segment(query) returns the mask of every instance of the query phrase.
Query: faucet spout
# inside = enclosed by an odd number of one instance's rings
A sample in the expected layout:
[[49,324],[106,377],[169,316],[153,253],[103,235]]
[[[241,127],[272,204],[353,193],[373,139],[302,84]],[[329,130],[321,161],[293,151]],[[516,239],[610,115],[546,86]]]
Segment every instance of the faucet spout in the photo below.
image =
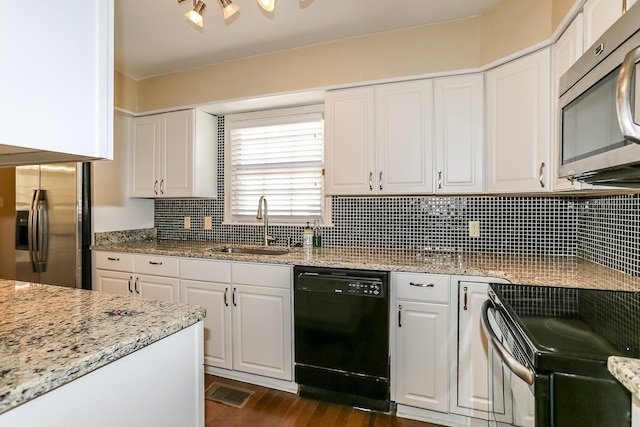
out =
[[263,245],[268,246],[271,242],[275,241],[275,238],[269,235],[268,226],[268,206],[267,199],[262,195],[259,200],[257,213],[256,215],[256,219],[263,220],[264,225],[263,230]]

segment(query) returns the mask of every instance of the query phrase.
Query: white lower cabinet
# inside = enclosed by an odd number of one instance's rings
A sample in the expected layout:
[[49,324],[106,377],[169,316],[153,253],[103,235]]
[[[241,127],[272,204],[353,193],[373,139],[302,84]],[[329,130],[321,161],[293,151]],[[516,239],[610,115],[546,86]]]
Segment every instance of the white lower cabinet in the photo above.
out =
[[94,257],[96,269],[94,279],[96,290],[106,293],[174,302],[179,302],[178,262],[176,258],[159,256],[137,255],[126,253],[104,252],[95,252]]
[[292,381],[292,335],[291,266],[279,265],[180,259],[182,302],[206,307],[207,314],[204,322],[205,334],[205,365],[269,377],[288,381]]
[[449,388],[448,365],[448,356],[449,276],[402,273],[392,273],[392,286],[396,293],[395,302],[395,356],[392,363],[395,403],[441,412],[448,412],[448,392]]

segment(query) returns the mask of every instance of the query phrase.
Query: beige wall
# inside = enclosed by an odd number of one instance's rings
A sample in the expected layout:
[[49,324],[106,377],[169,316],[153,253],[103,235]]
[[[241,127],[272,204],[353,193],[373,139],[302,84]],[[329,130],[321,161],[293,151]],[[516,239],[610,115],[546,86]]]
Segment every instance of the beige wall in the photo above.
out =
[[481,58],[481,64],[485,65],[548,39],[552,35],[551,24],[551,6],[552,0],[504,0],[493,9],[481,16],[482,53]]
[[116,106],[135,113],[281,93],[300,91],[379,80],[403,78],[428,74],[480,67],[549,39],[565,15],[577,0],[503,0],[497,6],[480,17],[446,22],[315,45],[199,67],[137,81],[116,73]]

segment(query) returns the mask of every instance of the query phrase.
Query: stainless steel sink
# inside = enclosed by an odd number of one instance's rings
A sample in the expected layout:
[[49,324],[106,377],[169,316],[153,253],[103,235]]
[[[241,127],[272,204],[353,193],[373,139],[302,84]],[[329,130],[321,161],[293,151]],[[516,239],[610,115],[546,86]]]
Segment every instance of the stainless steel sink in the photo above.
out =
[[222,247],[224,248],[218,249],[220,252],[236,254],[242,254],[265,255],[282,255],[287,254],[291,252],[289,249],[283,248],[253,247]]

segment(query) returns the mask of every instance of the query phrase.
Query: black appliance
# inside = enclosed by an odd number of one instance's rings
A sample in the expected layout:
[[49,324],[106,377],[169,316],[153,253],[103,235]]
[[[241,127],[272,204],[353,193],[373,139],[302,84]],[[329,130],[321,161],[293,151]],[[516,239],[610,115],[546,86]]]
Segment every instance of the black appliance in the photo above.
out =
[[[500,411],[492,411],[492,426],[580,427],[631,426],[631,394],[607,371],[607,360],[610,355],[640,356],[638,313],[640,297],[634,292],[502,284],[490,284],[489,298],[483,305],[482,322],[490,344],[490,386],[493,398],[501,401]],[[491,366],[493,360],[498,360],[499,367]]]
[[294,270],[294,282],[295,380],[298,384],[300,396],[386,412],[390,409],[389,350],[389,285],[388,272],[296,266]]

